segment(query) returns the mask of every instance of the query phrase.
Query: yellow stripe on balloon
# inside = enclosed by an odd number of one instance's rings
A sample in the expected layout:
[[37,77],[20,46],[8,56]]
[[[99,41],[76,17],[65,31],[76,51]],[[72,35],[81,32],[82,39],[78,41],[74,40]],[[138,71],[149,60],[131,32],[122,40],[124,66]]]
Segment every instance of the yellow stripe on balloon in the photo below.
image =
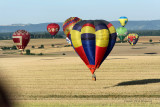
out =
[[117,32],[116,31],[116,30],[114,26],[112,26],[109,28],[110,34]]
[[95,32],[96,36],[96,46],[103,47],[107,47],[109,42],[109,31],[106,29],[101,29],[103,30],[99,30]]
[[[72,36],[71,37],[72,43],[75,49],[76,48],[82,46],[81,37],[81,32],[80,32],[76,30],[71,30],[71,34]],[[74,36],[75,35],[77,36]]]
[[131,42],[131,46],[133,46],[133,42]]
[[82,35],[84,33],[88,33],[95,34],[95,28],[88,26],[84,26],[81,30]]
[[122,26],[125,26],[126,23],[124,22],[129,20],[127,19],[119,19],[120,22]]
[[69,31],[67,26],[64,32],[66,34],[68,34]]

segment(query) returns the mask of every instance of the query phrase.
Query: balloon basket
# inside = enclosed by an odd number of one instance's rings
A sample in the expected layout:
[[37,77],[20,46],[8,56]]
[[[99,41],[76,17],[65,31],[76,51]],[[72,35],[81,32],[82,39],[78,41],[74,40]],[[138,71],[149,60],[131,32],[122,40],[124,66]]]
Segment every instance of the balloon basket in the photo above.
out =
[[20,55],[23,55],[23,52],[21,50]]
[[96,81],[96,75],[94,73],[92,76],[92,80],[95,81]]

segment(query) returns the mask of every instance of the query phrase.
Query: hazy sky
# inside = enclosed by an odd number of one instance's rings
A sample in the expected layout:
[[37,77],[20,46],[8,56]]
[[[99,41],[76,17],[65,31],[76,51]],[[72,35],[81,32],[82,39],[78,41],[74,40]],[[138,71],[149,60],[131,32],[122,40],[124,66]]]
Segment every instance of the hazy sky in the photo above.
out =
[[76,16],[83,19],[104,19],[110,21],[116,21],[121,16],[127,16],[129,20],[159,20],[160,18],[160,0],[0,0],[0,25],[17,24],[21,23],[24,24],[32,23],[33,24],[39,23],[54,22],[64,22],[67,18]]

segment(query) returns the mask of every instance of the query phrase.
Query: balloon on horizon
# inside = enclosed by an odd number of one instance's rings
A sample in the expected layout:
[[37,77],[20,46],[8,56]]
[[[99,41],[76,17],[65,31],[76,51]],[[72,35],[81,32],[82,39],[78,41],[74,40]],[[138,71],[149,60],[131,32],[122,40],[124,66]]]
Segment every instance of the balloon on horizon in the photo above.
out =
[[117,36],[120,40],[122,42],[127,35],[128,32],[126,28],[124,27],[119,27],[116,29],[117,35]]
[[51,37],[52,35],[54,39],[55,36],[58,32],[60,28],[60,26],[58,24],[54,23],[50,23],[49,25],[48,23],[47,30],[51,35]]
[[81,19],[77,17],[71,17],[66,20],[65,21],[63,24],[63,29],[65,35],[67,35],[65,36],[69,38],[69,40],[71,40],[70,33],[74,25],[78,22],[82,20],[83,19]]
[[97,68],[99,68],[102,63],[106,58],[109,54],[113,48],[115,44],[117,36],[116,31],[114,27],[110,22],[103,20],[82,20],[74,25],[73,29],[71,31],[71,41],[73,45],[73,47],[77,53],[86,65],[90,70],[92,74],[92,79],[96,80],[96,77],[94,73]]
[[131,46],[135,46],[138,41],[139,37],[138,34],[134,33],[130,33],[129,35],[128,33],[127,39]]
[[28,44],[30,40],[30,36],[29,32],[28,32],[24,30],[17,30],[17,31],[13,33],[12,38],[14,43],[19,50],[24,51],[24,50]]
[[128,20],[128,18],[124,16],[121,16],[119,19],[119,21],[122,27],[123,27],[127,24]]

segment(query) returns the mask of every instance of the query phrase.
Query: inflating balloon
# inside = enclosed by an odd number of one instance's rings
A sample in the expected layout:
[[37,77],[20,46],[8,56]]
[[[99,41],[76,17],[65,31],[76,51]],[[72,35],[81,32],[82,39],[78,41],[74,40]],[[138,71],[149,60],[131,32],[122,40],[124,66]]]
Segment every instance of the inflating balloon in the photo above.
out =
[[25,47],[26,47],[30,40],[30,35],[27,31],[23,30],[16,30],[18,31],[14,32],[12,36],[13,40],[13,41],[19,50],[24,51]]
[[84,62],[90,70],[93,76],[92,80],[96,80],[96,77],[94,73],[97,68],[99,68],[103,61],[104,61],[111,51],[115,44],[117,35],[114,27],[111,23],[104,20],[83,20],[74,25],[73,29],[71,31],[71,41],[75,50],[80,57]]
[[63,29],[64,33],[66,36],[67,37],[70,39],[70,32],[75,24],[80,21],[81,21],[81,19],[77,17],[71,17],[67,19],[63,24]]
[[128,18],[124,16],[121,16],[119,19],[121,26],[123,26],[124,27],[127,23],[128,22]]
[[130,43],[131,46],[135,46],[138,41],[139,37],[138,34],[134,33],[129,33],[131,34],[128,34],[127,38],[129,43]]
[[127,33],[128,33],[126,28],[122,27],[120,27],[116,29],[117,35],[121,42],[122,42],[127,35]]
[[60,28],[58,24],[54,23],[50,23],[52,24],[48,24],[47,29],[48,32],[54,37],[58,32]]

